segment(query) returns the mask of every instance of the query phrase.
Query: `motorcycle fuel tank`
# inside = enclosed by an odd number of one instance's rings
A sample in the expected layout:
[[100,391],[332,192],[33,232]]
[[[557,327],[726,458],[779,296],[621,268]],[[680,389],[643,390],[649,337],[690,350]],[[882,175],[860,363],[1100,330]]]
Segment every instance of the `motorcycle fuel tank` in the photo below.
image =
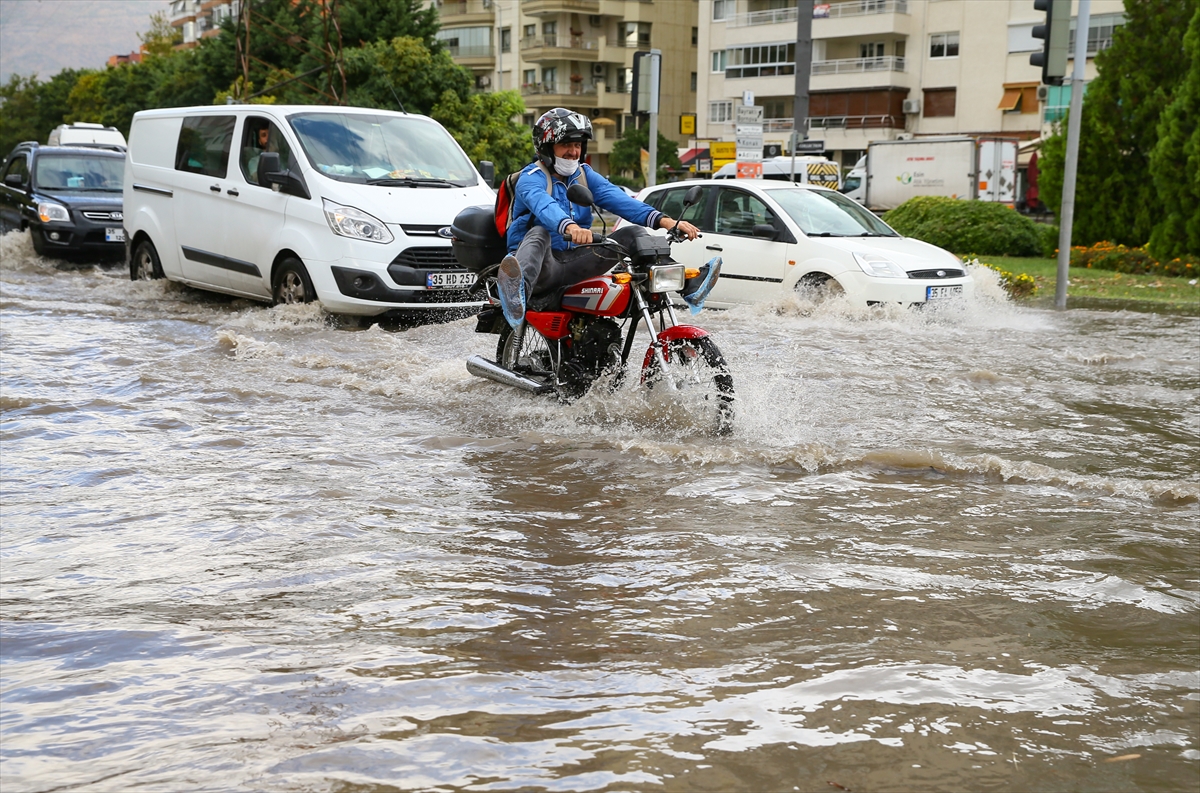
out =
[[562,308],[576,312],[602,316],[621,316],[629,305],[631,285],[616,283],[611,276],[606,275],[589,279],[569,287],[565,292],[562,299]]

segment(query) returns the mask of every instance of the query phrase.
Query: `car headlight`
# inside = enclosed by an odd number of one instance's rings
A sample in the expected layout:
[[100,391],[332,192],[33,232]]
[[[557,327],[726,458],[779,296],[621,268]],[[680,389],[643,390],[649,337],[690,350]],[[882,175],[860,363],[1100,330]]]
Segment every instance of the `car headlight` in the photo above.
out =
[[685,282],[685,267],[681,263],[672,265],[656,266],[650,268],[648,288],[650,292],[654,293],[676,291],[682,290]]
[[879,254],[870,253],[854,252],[854,257],[862,270],[869,276],[892,278],[907,278],[907,272],[896,263]]
[[324,199],[323,204],[324,211],[331,230],[337,235],[379,243],[390,243],[395,239],[384,223],[373,216],[356,208],[340,205]]
[[70,216],[66,207],[57,203],[47,202],[39,202],[37,209],[40,220],[44,222],[50,222],[54,221],[63,222],[70,222]]

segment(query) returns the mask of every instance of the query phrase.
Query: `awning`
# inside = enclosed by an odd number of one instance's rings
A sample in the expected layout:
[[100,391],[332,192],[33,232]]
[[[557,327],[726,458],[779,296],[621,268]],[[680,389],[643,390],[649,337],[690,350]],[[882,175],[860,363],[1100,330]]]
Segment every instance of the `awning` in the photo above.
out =
[[998,105],[998,109],[1009,111],[1015,110],[1021,100],[1021,88],[1006,88],[1003,97]]
[[680,160],[682,165],[687,166],[694,163],[695,159],[703,153],[708,152],[708,148],[692,148],[680,155]]

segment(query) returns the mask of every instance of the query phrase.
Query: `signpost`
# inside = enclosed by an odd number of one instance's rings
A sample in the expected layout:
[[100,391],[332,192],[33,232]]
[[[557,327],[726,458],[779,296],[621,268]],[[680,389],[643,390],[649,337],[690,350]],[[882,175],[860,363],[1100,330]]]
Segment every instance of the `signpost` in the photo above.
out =
[[763,145],[763,108],[759,106],[736,106],[735,126],[737,178],[760,178],[762,173]]

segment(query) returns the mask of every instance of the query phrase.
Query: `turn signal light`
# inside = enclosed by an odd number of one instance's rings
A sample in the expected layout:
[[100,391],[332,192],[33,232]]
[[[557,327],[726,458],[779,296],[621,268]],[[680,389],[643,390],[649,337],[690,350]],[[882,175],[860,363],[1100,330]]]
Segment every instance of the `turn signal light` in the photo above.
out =
[[625,284],[629,283],[632,279],[630,274],[626,273],[619,273],[613,275],[614,282],[618,284]]
[[698,277],[700,274],[700,270],[697,268],[685,268],[685,279],[690,279]]

